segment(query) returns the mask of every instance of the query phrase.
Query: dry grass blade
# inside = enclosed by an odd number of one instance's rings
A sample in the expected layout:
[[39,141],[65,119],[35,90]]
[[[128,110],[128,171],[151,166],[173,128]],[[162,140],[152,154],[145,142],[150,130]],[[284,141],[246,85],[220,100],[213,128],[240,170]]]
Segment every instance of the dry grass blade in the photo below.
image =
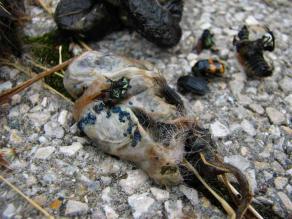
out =
[[[222,177],[224,176],[220,176],[218,177],[220,181],[224,183],[227,187],[234,195],[236,197],[238,197],[240,194],[233,186],[226,177],[227,176]],[[257,219],[263,219],[263,217],[250,205],[249,204],[248,209]]]
[[31,199],[28,197],[23,193],[16,187],[8,181],[1,175],[0,176],[0,180],[7,184],[10,188],[16,192],[32,205],[32,206],[38,210],[44,215],[48,218],[52,219],[55,218],[51,215],[44,209]]
[[68,60],[59,65],[53,67],[47,70],[46,70],[30,79],[20,84],[13,88],[3,92],[4,93],[0,94],[0,104],[7,102],[9,99],[11,97],[16,94],[20,92],[31,85],[32,84],[51,74],[64,68],[68,66],[75,58],[72,58]]
[[2,2],[0,2],[0,6],[4,12],[5,11],[7,14],[11,15],[11,13],[4,7]]
[[43,86],[46,90],[47,89],[54,94],[55,94],[61,97],[67,101],[68,102],[72,104],[74,103],[72,100],[61,93],[47,84],[45,83],[44,82]]
[[[28,59],[26,60],[34,66],[38,68],[39,68],[44,71],[47,70],[48,70],[48,68],[39,63],[38,63],[35,61],[31,59]],[[63,74],[57,72],[53,73],[58,76],[63,78],[64,77]],[[62,69],[61,72],[63,72]],[[63,62],[59,63],[60,64]]]
[[24,66],[17,61],[18,60],[13,60],[13,62],[9,61],[11,60],[5,59],[0,59],[0,65],[1,65],[5,66],[4,65],[12,67],[20,71],[21,72],[25,73],[28,77],[33,77],[37,75],[37,74],[29,70],[29,68]]
[[92,51],[93,49],[88,45],[84,42],[83,41],[79,41],[79,43],[82,47],[88,51]]

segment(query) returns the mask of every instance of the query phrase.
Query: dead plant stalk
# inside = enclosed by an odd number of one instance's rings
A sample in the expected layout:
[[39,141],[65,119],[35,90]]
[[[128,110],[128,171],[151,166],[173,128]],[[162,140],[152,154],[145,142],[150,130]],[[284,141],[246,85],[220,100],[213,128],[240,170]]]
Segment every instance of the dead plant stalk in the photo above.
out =
[[4,93],[0,94],[0,104],[7,102],[12,96],[22,91],[34,83],[44,78],[45,77],[50,75],[68,66],[75,58],[76,57],[74,57],[62,63],[44,71],[39,74],[36,75],[32,78],[20,84],[15,87],[3,92]]
[[1,175],[0,176],[0,180],[4,182],[6,184],[13,190],[17,193],[33,206],[35,208],[38,210],[44,215],[48,218],[51,219],[55,218],[51,215],[44,209],[31,199],[28,197],[15,186],[12,184]]

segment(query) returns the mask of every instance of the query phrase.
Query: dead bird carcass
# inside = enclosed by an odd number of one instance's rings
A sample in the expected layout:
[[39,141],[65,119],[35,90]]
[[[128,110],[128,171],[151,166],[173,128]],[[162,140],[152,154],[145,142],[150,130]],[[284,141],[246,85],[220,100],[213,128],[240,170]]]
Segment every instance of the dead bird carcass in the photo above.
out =
[[[78,127],[104,152],[132,162],[142,169],[157,183],[161,185],[176,185],[184,182],[191,184],[190,176],[196,177],[221,204],[231,218],[242,218],[249,206],[252,196],[248,181],[244,174],[232,165],[224,163],[216,151],[215,145],[212,141],[208,130],[201,128],[193,118],[188,115],[188,109],[178,94],[168,86],[164,78],[151,64],[113,55],[92,51],[84,54],[73,62],[66,71],[64,79],[64,86],[72,96],[77,99],[74,106],[74,118],[78,123]],[[218,177],[223,182],[220,187],[225,187],[234,203],[234,210],[227,201],[216,193],[207,183],[208,179],[214,180]],[[234,175],[238,182],[240,194],[234,195],[226,174],[228,173]]]
[[[272,31],[268,27],[254,26],[243,26],[241,30],[239,31],[238,35],[234,37],[233,44],[236,48],[237,53],[237,57],[244,70],[248,76],[253,78],[256,77],[267,77],[272,75],[274,67],[265,60],[264,55],[264,51],[268,51],[272,52],[275,48],[275,37]],[[251,29],[255,39],[251,39]],[[258,35],[263,35],[259,37]]]
[[127,29],[134,30],[150,41],[161,47],[171,47],[176,45],[181,38],[182,32],[179,24],[182,16],[183,6],[183,0],[158,1],[156,0],[127,0],[123,1],[111,0],[96,1],[88,0],[61,0],[56,9],[55,16],[55,20],[60,30],[64,31],[70,35],[74,34],[78,34],[88,39],[96,40],[101,38],[110,32],[127,28]]

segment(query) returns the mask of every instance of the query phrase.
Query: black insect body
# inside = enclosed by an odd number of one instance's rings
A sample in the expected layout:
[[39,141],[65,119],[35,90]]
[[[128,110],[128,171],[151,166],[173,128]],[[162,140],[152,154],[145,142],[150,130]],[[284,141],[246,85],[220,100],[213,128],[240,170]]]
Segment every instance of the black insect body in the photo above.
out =
[[248,40],[249,38],[249,33],[248,29],[246,25],[244,25],[240,31],[238,33],[238,38],[241,40]]
[[199,95],[205,95],[209,90],[208,83],[205,79],[200,77],[196,77],[188,75],[189,76],[183,76],[178,79],[177,84],[179,91],[183,93],[190,92]]
[[224,65],[221,61],[214,59],[206,59],[204,60],[199,60],[192,68],[192,72],[194,75],[195,76],[201,76],[205,77],[214,76],[222,76],[224,73],[225,69]]
[[130,80],[124,77],[117,81],[112,81],[112,83],[109,93],[110,91],[110,98],[115,99],[120,99],[124,97],[130,85],[129,84]]
[[197,43],[196,47],[197,53],[201,53],[202,51],[202,50],[206,49],[210,49],[216,51],[218,51],[214,48],[215,44],[214,39],[214,34],[213,34],[209,31],[211,30],[205,29],[202,34]]
[[273,51],[275,47],[275,38],[273,32],[266,27],[266,34],[262,38],[254,40],[253,41],[249,40],[249,29],[245,26],[239,31],[238,35],[234,37],[233,44],[235,45],[237,53],[237,57],[239,62],[243,67],[246,73],[250,77],[267,77],[272,75],[273,71],[273,66],[268,64],[263,55],[263,51]]
[[157,0],[128,0],[122,1],[104,0],[100,1],[84,0],[61,0],[58,5],[55,14],[55,20],[59,28],[65,32],[71,34],[71,33],[78,34],[88,39],[98,39],[113,31],[128,28],[136,31],[148,40],[161,47],[171,47],[176,45],[180,40],[182,33],[179,23],[181,19],[183,8],[183,0],[175,0],[169,1],[164,4],[160,4]]
[[161,92],[167,103],[168,102],[170,104],[174,105],[180,109],[182,109],[183,105],[183,102],[181,98],[177,93],[176,91],[166,84],[162,89]]

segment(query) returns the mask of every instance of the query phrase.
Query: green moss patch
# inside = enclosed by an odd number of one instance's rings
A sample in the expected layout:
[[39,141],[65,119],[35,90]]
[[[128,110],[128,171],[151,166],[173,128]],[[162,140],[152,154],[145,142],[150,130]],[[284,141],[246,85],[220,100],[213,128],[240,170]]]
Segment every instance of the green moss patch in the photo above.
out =
[[71,53],[69,51],[69,42],[62,39],[57,31],[54,31],[43,35],[39,37],[25,38],[24,42],[30,48],[33,58],[38,62],[46,66],[53,66],[59,64],[59,46],[62,46],[62,60],[66,60],[72,57]]
[[[65,61],[72,57],[72,55],[69,51],[69,41],[62,39],[57,31],[54,31],[43,35],[39,37],[25,38],[24,42],[25,42],[26,46],[30,49],[30,53],[34,61],[48,68],[59,64],[59,47],[62,46],[62,60]],[[64,87],[63,83],[63,79],[60,75],[62,75],[62,72],[59,72],[59,74],[53,74],[45,78],[45,82],[50,86],[65,96],[71,98],[71,97],[68,93]]]

